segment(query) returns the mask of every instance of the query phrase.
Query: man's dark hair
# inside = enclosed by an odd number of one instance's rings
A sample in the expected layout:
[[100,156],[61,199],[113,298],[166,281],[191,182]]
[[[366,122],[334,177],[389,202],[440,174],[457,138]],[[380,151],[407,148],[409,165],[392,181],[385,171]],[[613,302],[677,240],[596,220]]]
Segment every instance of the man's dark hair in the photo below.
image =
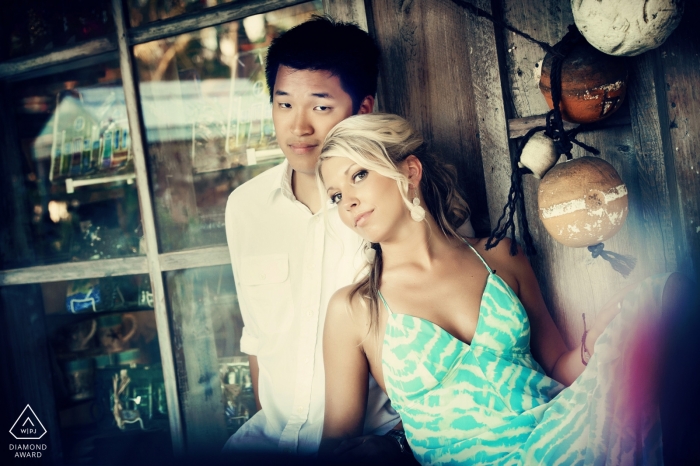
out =
[[297,70],[326,71],[339,78],[342,89],[351,97],[353,105],[353,113],[357,113],[364,97],[376,95],[378,70],[379,50],[369,35],[355,24],[338,22],[327,16],[313,16],[311,19],[291,29],[272,41],[268,52],[266,68],[266,78],[272,101],[277,72],[280,64]]

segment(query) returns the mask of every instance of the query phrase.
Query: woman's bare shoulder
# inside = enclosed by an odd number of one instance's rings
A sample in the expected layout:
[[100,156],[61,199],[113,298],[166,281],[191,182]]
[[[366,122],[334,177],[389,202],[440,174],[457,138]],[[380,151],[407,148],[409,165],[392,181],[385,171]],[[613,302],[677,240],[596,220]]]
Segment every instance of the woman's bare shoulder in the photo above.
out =
[[478,253],[488,261],[491,260],[501,263],[511,263],[518,260],[526,259],[524,254],[519,245],[516,244],[516,256],[511,255],[512,240],[506,237],[499,241],[495,246],[487,247],[487,245],[489,238],[466,238],[470,245],[476,249]]
[[488,238],[469,238],[468,241],[486,261],[491,269],[496,271],[502,278],[512,277],[518,282],[523,273],[529,273],[531,268],[528,258],[517,243],[515,245],[516,255],[511,255],[511,247],[513,243],[511,239],[507,237],[499,241],[497,245],[487,248]]
[[355,285],[349,285],[339,289],[334,293],[329,301],[327,315],[326,319],[338,325],[350,325],[358,329],[362,329],[367,325],[368,311],[367,305],[365,299],[360,292],[355,292]]

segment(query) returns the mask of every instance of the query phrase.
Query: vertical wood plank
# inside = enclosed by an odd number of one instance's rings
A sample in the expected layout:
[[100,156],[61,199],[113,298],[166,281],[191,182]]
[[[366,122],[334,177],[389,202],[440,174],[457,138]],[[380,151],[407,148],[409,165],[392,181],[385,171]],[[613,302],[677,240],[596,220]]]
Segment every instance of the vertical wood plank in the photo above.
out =
[[362,29],[366,31],[368,30],[367,18],[364,0],[323,0],[323,4],[324,12],[336,20],[346,22],[355,23]]
[[676,253],[678,257],[678,269],[700,280],[700,158],[698,154],[700,150],[700,35],[697,30],[697,20],[700,16],[700,2],[686,2],[684,16],[680,25],[659,50],[660,61],[663,68],[663,74],[659,80],[663,98],[659,98],[659,110],[667,115],[667,126],[661,126],[664,130],[668,128],[669,146],[666,155],[668,181],[671,191],[672,199],[677,199],[678,211],[678,218],[673,220],[676,231]]
[[636,156],[635,162],[640,182],[640,207],[644,223],[639,227],[643,229],[645,239],[650,248],[657,251],[653,256],[653,260],[663,264],[666,270],[675,270],[677,266],[673,225],[672,205],[667,178],[666,153],[670,152],[670,142],[668,136],[668,123],[665,111],[661,113],[657,96],[662,92],[657,86],[665,86],[658,79],[657,51],[652,51],[630,59],[630,79],[627,96],[630,109],[631,124]]
[[[495,27],[489,20],[476,16],[465,10],[463,13],[469,26],[466,32],[471,70],[480,70],[472,75],[472,83],[480,147],[490,223],[489,228],[493,229],[502,213],[503,207],[506,203],[510,185],[511,167],[507,120],[503,88],[503,77],[500,64],[502,55],[499,51]],[[493,14],[498,14],[491,11],[491,0],[473,0],[474,5]]]
[[433,152],[456,167],[460,184],[472,209],[472,220],[475,230],[482,235],[488,230],[488,214],[479,142],[477,136],[478,128],[472,88],[472,72],[469,65],[469,46],[466,34],[469,25],[461,9],[451,2],[443,0],[406,1],[376,0],[372,2],[369,22],[373,34],[381,50],[379,107],[381,111],[395,113],[407,118],[424,137]]
[[138,107],[138,93],[136,88],[132,54],[126,39],[126,24],[121,0],[112,0],[112,9],[117,30],[117,37],[119,48],[120,66],[122,73],[123,86],[131,136],[137,187],[150,274],[150,279],[153,290],[154,305],[164,380],[171,436],[175,456],[184,455],[184,441],[175,370],[169,321],[162,275],[158,255],[157,235],[147,170],[146,157],[144,147],[143,126]]

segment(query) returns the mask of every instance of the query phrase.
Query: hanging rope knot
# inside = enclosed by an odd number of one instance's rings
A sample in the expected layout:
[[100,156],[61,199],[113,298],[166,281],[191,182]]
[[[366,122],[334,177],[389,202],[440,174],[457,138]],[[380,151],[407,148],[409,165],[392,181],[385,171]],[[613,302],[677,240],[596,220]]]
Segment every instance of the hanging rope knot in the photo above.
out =
[[608,261],[613,268],[615,270],[625,277],[629,275],[636,265],[636,258],[609,251],[605,251],[603,242],[587,247],[594,259],[600,256],[605,260]]
[[598,257],[603,253],[604,249],[604,243],[597,243],[599,244],[592,245],[587,248],[591,253],[591,254],[594,259]]
[[560,138],[553,141],[554,142],[555,149],[559,155],[563,154],[567,155],[567,158],[572,158],[570,153],[573,147],[572,141],[567,138]]

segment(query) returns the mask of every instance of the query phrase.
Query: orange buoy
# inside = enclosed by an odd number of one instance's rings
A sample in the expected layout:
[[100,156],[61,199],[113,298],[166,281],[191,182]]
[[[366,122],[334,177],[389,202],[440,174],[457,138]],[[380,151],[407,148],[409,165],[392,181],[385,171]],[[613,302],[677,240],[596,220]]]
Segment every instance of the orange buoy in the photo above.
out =
[[[563,120],[575,123],[591,123],[608,117],[620,107],[626,94],[628,75],[625,59],[608,55],[597,50],[582,39],[567,55],[562,64],[561,77],[561,83],[562,95],[560,105]],[[539,86],[550,109],[554,108],[551,93],[551,69],[553,57],[551,53],[547,53],[543,62]]]
[[560,243],[570,247],[583,247],[597,244],[611,237],[619,231],[627,217],[628,207],[627,188],[614,167],[607,162],[597,157],[584,156],[554,166],[544,177],[540,183],[538,191],[538,205],[539,217],[548,233]]

